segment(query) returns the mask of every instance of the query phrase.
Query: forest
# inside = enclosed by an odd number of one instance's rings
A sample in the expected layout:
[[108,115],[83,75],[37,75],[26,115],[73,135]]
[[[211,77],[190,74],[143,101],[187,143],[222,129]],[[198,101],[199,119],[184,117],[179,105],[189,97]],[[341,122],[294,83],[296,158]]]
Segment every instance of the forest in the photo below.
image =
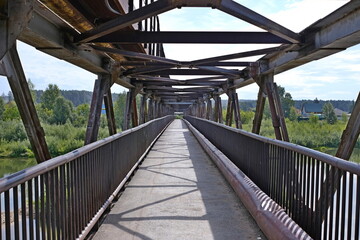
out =
[[[88,115],[90,110],[91,92],[85,91],[64,91],[59,89],[57,85],[50,84],[45,91],[37,91],[30,80],[29,84],[36,109],[45,132],[47,143],[52,157],[58,156],[83,146]],[[296,109],[298,104],[305,101],[296,101],[292,99],[291,94],[286,92],[285,89],[279,86],[279,93],[283,108],[290,137],[290,142],[331,154],[335,154],[342,132],[345,128],[348,120],[346,115],[338,120],[333,113],[335,107],[350,112],[355,102],[351,101],[323,101],[323,106],[325,119],[321,120],[316,116],[311,116],[308,121],[298,121],[298,112]],[[6,96],[0,97],[0,158],[34,158],[25,130],[11,92]],[[252,100],[240,100],[241,110],[241,118],[244,130],[251,131],[253,118],[256,105],[256,101]],[[113,95],[115,116],[116,123],[119,131],[121,131],[124,115],[124,110],[126,98],[126,92]],[[268,103],[265,104],[264,116],[260,134],[267,137],[274,138],[274,131],[272,125]],[[106,137],[108,134],[106,115],[102,113],[99,134],[99,139]],[[351,160],[353,161],[360,162],[360,142],[358,141]],[[223,115],[226,116],[226,101],[223,101]]]

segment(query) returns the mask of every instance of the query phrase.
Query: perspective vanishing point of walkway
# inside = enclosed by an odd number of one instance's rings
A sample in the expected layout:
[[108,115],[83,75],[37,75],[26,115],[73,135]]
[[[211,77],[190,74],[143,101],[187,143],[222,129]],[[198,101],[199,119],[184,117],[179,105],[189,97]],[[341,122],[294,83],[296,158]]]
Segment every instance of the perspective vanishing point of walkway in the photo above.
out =
[[140,239],[147,240],[154,239],[158,240],[165,239],[203,239],[266,239],[261,231],[221,174],[203,150],[184,122],[176,119],[165,131],[155,144],[132,179],[119,199],[113,207],[96,234],[93,239],[97,240],[114,239]]

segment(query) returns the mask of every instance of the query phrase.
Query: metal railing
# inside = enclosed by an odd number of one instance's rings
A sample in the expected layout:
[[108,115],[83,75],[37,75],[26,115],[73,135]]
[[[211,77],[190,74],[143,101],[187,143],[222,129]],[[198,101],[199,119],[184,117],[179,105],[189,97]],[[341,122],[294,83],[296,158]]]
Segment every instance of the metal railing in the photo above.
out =
[[134,128],[85,146],[67,154],[52,159],[4,178],[0,179],[0,208],[1,212],[0,221],[0,239],[67,239],[84,238],[119,191],[148,149],[167,125],[174,117],[169,116],[154,120]]
[[346,161],[323,153],[293,144],[267,138],[206,120],[187,116],[186,119],[211,142],[221,151],[263,191],[284,208],[287,214],[314,239],[359,239],[360,229],[360,165],[355,163]]

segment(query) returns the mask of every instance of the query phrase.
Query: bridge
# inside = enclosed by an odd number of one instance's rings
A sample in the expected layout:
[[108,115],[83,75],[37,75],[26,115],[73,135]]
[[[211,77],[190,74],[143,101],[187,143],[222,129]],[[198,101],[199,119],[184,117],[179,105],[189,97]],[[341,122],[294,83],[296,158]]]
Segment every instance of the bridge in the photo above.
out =
[[[292,31],[233,0],[160,0],[130,1],[40,0],[3,0],[0,5],[0,74],[7,77],[34,153],[39,164],[4,178],[0,179],[1,239],[236,239],[240,238],[277,239],[360,239],[360,165],[349,161],[360,132],[360,94],[342,137],[335,157],[290,143],[274,76],[285,71],[339,52],[360,42],[360,1],[353,0],[298,33]],[[95,82],[84,146],[62,156],[51,158],[16,47],[16,40],[23,41],[41,51],[97,74],[98,78]],[[216,9],[265,30],[261,32],[189,32],[161,31],[158,15],[176,8],[188,7]],[[277,44],[272,47],[189,61],[182,61],[166,58],[163,43],[218,43],[241,44],[256,43]],[[243,132],[237,90],[250,84],[257,84],[259,90],[252,132]],[[123,132],[117,134],[110,88],[116,83],[128,88]],[[276,139],[265,138],[259,135],[266,98],[268,100]],[[103,101],[105,105],[110,137],[98,140],[99,122]],[[226,119],[222,117],[221,94],[229,96]],[[256,61],[238,61],[249,56],[260,56]],[[175,112],[184,115],[184,120],[175,119]],[[136,98],[141,95],[140,109],[137,109]],[[175,76],[188,76],[185,80]]]

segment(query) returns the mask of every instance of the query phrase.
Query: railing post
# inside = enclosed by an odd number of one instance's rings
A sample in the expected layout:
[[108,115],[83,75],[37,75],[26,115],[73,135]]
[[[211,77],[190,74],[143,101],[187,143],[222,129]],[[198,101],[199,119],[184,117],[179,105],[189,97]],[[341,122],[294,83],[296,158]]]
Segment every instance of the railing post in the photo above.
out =
[[39,163],[47,160],[51,158],[45,138],[45,134],[43,129],[40,123],[26,79],[16,47],[15,43],[7,52],[3,58],[2,63],[3,71],[6,75],[17,105],[28,137],[37,161]]

